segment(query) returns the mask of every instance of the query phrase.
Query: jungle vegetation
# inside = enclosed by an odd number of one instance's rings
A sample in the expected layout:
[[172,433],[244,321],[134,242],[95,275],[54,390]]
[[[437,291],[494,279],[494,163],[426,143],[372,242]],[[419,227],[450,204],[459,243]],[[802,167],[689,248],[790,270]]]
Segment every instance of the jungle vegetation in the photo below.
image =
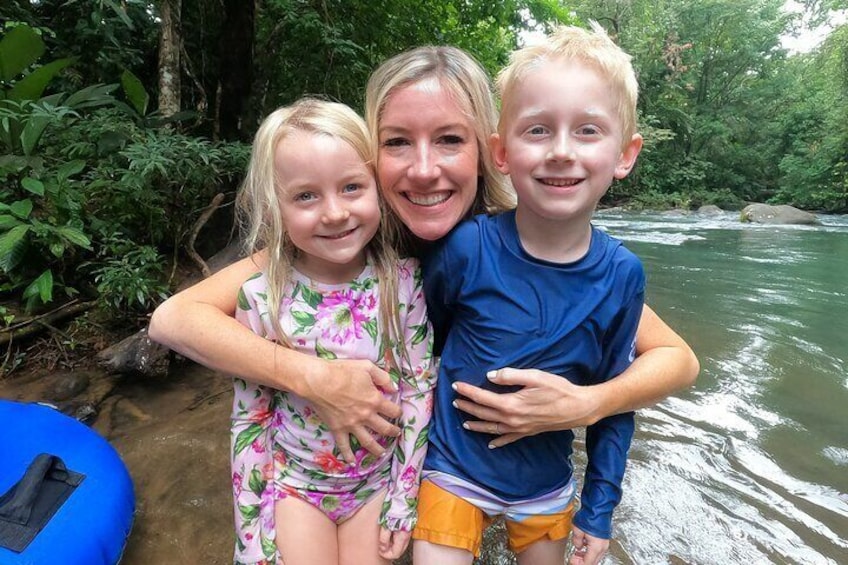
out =
[[[188,257],[213,253],[231,237],[233,196],[246,166],[251,135],[264,114],[305,94],[325,95],[361,110],[366,77],[379,62],[403,49],[422,44],[454,44],[471,52],[494,74],[506,61],[509,53],[532,32],[543,32],[558,23],[600,22],[634,59],[640,82],[640,121],[647,142],[635,174],[609,191],[606,204],[648,208],[692,208],[713,203],[732,210],[752,201],[789,204],[818,212],[848,213],[848,25],[838,25],[817,48],[805,53],[789,53],[780,39],[799,31],[803,17],[816,26],[848,7],[846,0],[805,0],[803,14],[783,10],[784,0],[383,0],[5,0],[0,11],[0,292],[34,313],[79,299],[124,314],[143,316],[171,290],[178,265]],[[0,328],[15,325],[15,314],[0,304]]]

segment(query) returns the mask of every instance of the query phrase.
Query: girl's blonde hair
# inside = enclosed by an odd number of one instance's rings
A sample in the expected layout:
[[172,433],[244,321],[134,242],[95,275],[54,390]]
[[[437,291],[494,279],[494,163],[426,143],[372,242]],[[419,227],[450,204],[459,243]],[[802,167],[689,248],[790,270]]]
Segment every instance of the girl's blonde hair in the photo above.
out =
[[499,73],[496,83],[502,102],[500,128],[511,109],[514,97],[512,93],[526,75],[543,63],[550,61],[574,60],[585,64],[596,70],[608,81],[610,88],[618,100],[618,114],[621,122],[623,136],[622,143],[625,147],[637,130],[637,111],[638,83],[631,61],[631,56],[622,50],[608,35],[602,26],[594,21],[590,21],[591,31],[573,26],[562,26],[556,30],[540,44],[530,46],[517,50],[511,55],[509,64]]
[[[374,175],[372,149],[365,121],[346,105],[312,98],[304,98],[289,106],[278,108],[264,119],[255,136],[247,173],[236,200],[238,218],[245,237],[245,247],[248,255],[264,249],[268,252],[268,265],[265,273],[269,284],[267,301],[272,324],[279,343],[291,348],[291,342],[282,330],[279,320],[283,291],[290,279],[294,262],[299,252],[290,239],[280,209],[280,186],[284,179],[277,178],[274,162],[276,148],[286,137],[296,132],[304,132],[336,138],[350,145]],[[398,257],[394,244],[385,228],[385,205],[380,197],[381,218],[378,231],[366,247],[368,258],[379,280],[379,321],[386,337],[383,344],[385,361],[398,367],[397,360],[392,352],[397,344],[402,356],[407,357],[402,337],[398,303]]]
[[496,131],[497,115],[489,78],[482,66],[470,55],[459,48],[448,46],[422,46],[400,53],[381,64],[372,74],[367,83],[365,109],[366,119],[371,136],[372,149],[379,160],[379,126],[387,100],[395,90],[429,78],[436,78],[465,114],[473,128],[478,145],[479,175],[477,191],[470,212],[474,214],[494,214],[514,208],[515,204],[514,194],[507,178],[496,169],[489,148],[489,137]]

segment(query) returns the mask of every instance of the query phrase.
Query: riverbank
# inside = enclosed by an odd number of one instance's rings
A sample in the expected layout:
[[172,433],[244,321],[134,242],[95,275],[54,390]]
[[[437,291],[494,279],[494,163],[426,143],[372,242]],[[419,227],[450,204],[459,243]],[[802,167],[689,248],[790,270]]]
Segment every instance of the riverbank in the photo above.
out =
[[[192,563],[214,565],[231,563],[233,541],[228,462],[230,383],[228,379],[195,364],[185,363],[173,369],[169,377],[159,382],[123,380],[116,385],[92,425],[116,448],[130,471],[136,491],[136,517],[121,565]],[[0,381],[0,397],[22,401],[42,400],[43,381],[50,376],[34,373],[30,375],[13,375]],[[101,378],[114,378],[106,375],[96,375],[89,371],[90,387]]]

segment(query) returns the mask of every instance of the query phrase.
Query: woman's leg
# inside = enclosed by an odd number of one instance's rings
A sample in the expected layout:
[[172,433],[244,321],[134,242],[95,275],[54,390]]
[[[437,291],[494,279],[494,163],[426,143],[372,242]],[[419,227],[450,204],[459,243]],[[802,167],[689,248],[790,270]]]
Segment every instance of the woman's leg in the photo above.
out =
[[284,563],[298,564],[337,565],[339,553],[337,542],[337,526],[321,511],[305,501],[292,496],[277,500],[275,506],[276,544]]
[[380,530],[379,519],[385,495],[384,493],[375,497],[348,519],[338,526],[338,552],[340,565],[390,565],[391,562],[383,559],[379,556],[378,549],[379,532]]

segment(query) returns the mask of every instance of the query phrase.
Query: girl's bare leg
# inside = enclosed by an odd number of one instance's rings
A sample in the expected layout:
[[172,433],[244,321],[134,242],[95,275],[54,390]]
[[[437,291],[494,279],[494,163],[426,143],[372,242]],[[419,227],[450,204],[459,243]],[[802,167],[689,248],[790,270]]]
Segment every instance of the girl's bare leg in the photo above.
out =
[[363,507],[358,510],[353,516],[338,526],[337,532],[339,565],[390,565],[391,562],[380,557],[378,544],[380,528],[379,521],[381,510],[385,496],[378,495]]
[[338,565],[339,550],[337,543],[337,526],[322,512],[308,503],[293,496],[289,496],[275,503],[276,543],[279,552],[284,562],[293,564]]

